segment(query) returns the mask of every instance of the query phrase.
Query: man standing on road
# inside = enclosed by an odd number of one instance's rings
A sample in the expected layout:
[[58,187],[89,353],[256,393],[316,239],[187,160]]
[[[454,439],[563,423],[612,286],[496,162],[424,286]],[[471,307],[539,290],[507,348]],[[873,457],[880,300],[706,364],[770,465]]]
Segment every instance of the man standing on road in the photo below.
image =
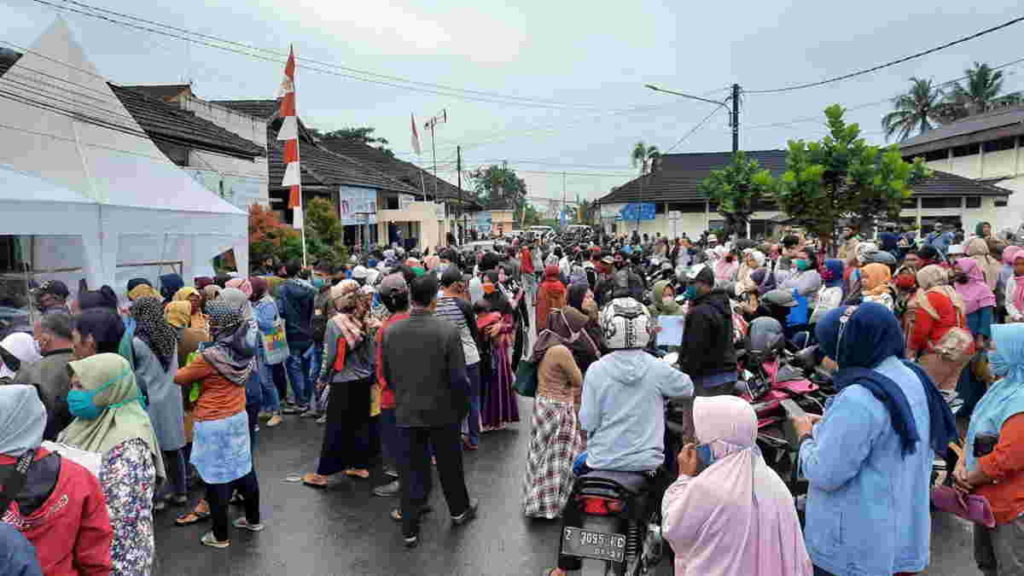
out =
[[11,384],[23,384],[35,386],[46,410],[47,418],[43,440],[55,440],[57,436],[73,419],[67,404],[67,395],[70,389],[70,377],[66,366],[73,358],[72,320],[70,315],[51,313],[40,317],[35,323],[33,334],[43,358],[33,363],[22,364]]
[[392,511],[391,518],[401,522],[404,542],[407,547],[416,547],[419,537],[419,517],[426,509],[431,487],[431,446],[436,459],[438,472],[453,524],[457,526],[467,523],[475,517],[478,502],[470,499],[464,481],[459,425],[469,409],[468,381],[461,337],[457,328],[434,314],[439,284],[435,275],[423,275],[412,280],[410,290],[412,310],[409,318],[390,326],[384,334],[382,359],[384,376],[395,395],[395,414],[400,450],[401,508]]
[[286,265],[287,281],[281,285],[278,294],[280,314],[285,321],[286,335],[290,354],[286,361],[286,368],[293,392],[295,407],[283,410],[287,415],[307,412],[313,391],[313,386],[310,376],[313,338],[312,331],[312,320],[314,308],[315,289],[308,283],[298,278],[300,264],[293,260]]
[[681,349],[681,368],[693,380],[696,396],[708,396],[731,394],[737,375],[737,365],[734,345],[731,309],[728,296],[721,290],[714,290],[715,279],[711,269],[704,264],[690,269],[684,294],[691,304],[686,317]]

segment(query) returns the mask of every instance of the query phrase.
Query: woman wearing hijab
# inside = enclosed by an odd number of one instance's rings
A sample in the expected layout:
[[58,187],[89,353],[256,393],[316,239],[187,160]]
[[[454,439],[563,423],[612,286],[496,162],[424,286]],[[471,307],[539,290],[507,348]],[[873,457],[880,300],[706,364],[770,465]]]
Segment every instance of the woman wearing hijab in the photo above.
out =
[[800,440],[799,465],[809,483],[804,536],[810,557],[822,574],[845,575],[916,573],[925,569],[929,558],[930,511],[929,490],[933,451],[943,455],[949,442],[957,438],[952,414],[927,374],[913,363],[901,360],[904,346],[898,323],[891,311],[870,301],[859,306],[843,306],[827,313],[815,329],[822,351],[839,366],[833,380],[837,392],[820,418],[808,416],[793,421]]
[[892,282],[895,291],[894,304],[894,312],[900,321],[902,330],[905,335],[911,334],[913,329],[913,321],[916,315],[916,295],[918,288],[916,276],[918,269],[905,264],[897,269]]
[[1006,298],[1005,302],[1007,323],[1017,323],[1024,322],[1024,249],[1015,246],[1005,249],[1003,255],[1004,261],[1009,267],[1010,273],[1006,282]]
[[[253,310],[253,314],[262,337],[274,332],[279,323],[280,316],[275,302],[268,292],[268,284],[265,278],[258,276],[249,277],[249,282],[252,290],[250,301]],[[272,366],[268,364],[265,350],[262,345],[257,347],[259,372],[261,391],[261,410],[267,417],[266,425],[272,428],[280,424],[283,420],[281,414],[280,398],[272,374]]]
[[[94,475],[78,464],[40,447],[46,422],[45,409],[33,386],[24,385],[0,386],[0,475],[6,476],[21,458],[31,458],[23,488],[5,510],[0,511],[9,524],[0,523],[0,527],[16,526],[35,547],[34,555],[45,574],[109,575],[111,568],[110,550],[113,534],[100,483]],[[0,573],[5,574],[3,560],[6,542],[0,538]]]
[[603,346],[603,333],[599,323],[599,310],[592,292],[587,285],[574,284],[568,288],[567,306],[562,309],[570,325],[577,331],[580,325],[588,335],[588,342],[593,343],[593,353],[579,353],[574,350],[574,356],[581,371],[585,374],[590,365],[600,357]]
[[884,306],[891,311],[894,307],[894,300],[890,291],[891,271],[887,265],[879,263],[870,263],[862,267],[861,272],[862,283],[861,288],[861,294],[862,302],[873,302]]
[[127,285],[127,296],[129,300],[133,302],[139,298],[148,297],[163,299],[158,291],[152,287],[149,281],[143,278],[136,278],[129,281]]
[[324,339],[324,354],[318,387],[332,386],[328,395],[327,418],[320,458],[316,473],[304,475],[303,482],[308,485],[321,488],[327,486],[329,476],[343,471],[346,476],[369,479],[371,391],[376,376],[374,367],[375,345],[368,316],[369,302],[360,292],[360,286],[356,280],[344,280],[331,288],[331,297],[337,313],[328,322]]
[[160,293],[164,299],[164,302],[167,303],[174,300],[174,296],[178,291],[184,287],[184,282],[180,274],[173,273],[159,276],[160,282]]
[[104,353],[68,363],[72,388],[68,395],[68,405],[75,419],[58,438],[58,442],[78,449],[102,454],[100,477],[114,533],[111,557],[115,574],[149,574],[153,563],[154,544],[152,512],[155,486],[166,477],[157,439],[143,404],[143,396],[137,385],[130,364],[119,355]]
[[[1020,447],[1024,440],[1024,325],[993,325],[994,350],[989,353],[990,370],[999,378],[988,390],[975,408],[970,421],[963,457],[958,463],[953,477],[962,490],[971,492],[987,498],[997,524],[993,529],[974,523],[974,554],[978,567],[985,575],[998,576],[1019,573],[1024,547],[1024,501],[1019,497],[1024,490],[1024,461]],[[991,451],[980,458],[975,453],[975,441],[982,435],[994,435],[998,438]]]
[[203,298],[199,291],[192,287],[183,287],[176,292],[173,297],[173,301],[188,301],[191,305],[190,326],[201,330],[209,330],[208,321],[206,316],[203,312]]
[[38,361],[42,358],[39,352],[38,347],[32,335],[21,332],[15,332],[0,340],[0,385],[10,382],[23,364],[27,364]]
[[791,292],[798,305],[793,307],[787,319],[787,333],[801,330],[808,325],[812,310],[813,300],[822,284],[821,277],[817,269],[817,258],[811,249],[803,248],[798,251],[796,257],[792,259],[790,264],[791,268],[790,273],[778,284],[778,288]]
[[[132,304],[131,313],[136,322],[137,327],[133,343],[136,383],[147,399],[147,410],[168,469],[171,493],[166,495],[168,500],[177,505],[187,504],[186,466],[181,450],[185,445],[183,408],[180,388],[174,384],[173,377],[178,368],[177,350],[178,344],[175,331],[164,319],[162,302],[157,298],[141,297]],[[164,502],[164,497],[157,497],[156,509],[162,509]]]
[[844,262],[840,259],[826,259],[823,268],[820,273],[823,284],[817,294],[814,309],[810,321],[810,325],[816,325],[825,313],[837,307],[843,302],[844,296],[843,288],[844,270]]
[[513,309],[514,334],[513,347],[511,353],[511,366],[513,375],[517,369],[519,361],[522,357],[526,347],[527,337],[530,327],[529,311],[524,296],[524,291],[512,273],[510,265],[502,264],[497,268],[498,278],[498,287],[510,303]]
[[[964,302],[968,325],[971,331],[976,337],[981,336],[986,340],[990,337],[995,304],[995,296],[992,290],[987,286],[981,269],[976,261],[970,258],[959,258],[954,265],[954,280],[956,290]],[[984,343],[979,339],[979,344]]]
[[[202,536],[201,543],[216,548],[228,548],[228,503],[233,490],[237,490],[243,499],[246,514],[232,522],[236,528],[259,532],[265,527],[260,522],[258,481],[252,464],[249,419],[246,413],[246,385],[253,370],[256,351],[249,340],[249,326],[238,308],[218,299],[207,306],[213,340],[192,362],[177,372],[174,380],[178,385],[188,386],[200,382],[200,392],[194,408],[194,436],[190,460],[206,485],[206,496],[214,528]],[[193,513],[177,520],[179,524],[194,523]]]
[[721,396],[694,399],[693,424],[697,441],[707,448],[708,460],[701,461],[695,445],[687,445],[679,454],[679,477],[666,491],[663,501],[663,535],[675,551],[675,576],[694,576],[712,574],[719,576],[811,576],[813,568],[805,546],[792,496],[776,472],[767,466],[756,446],[757,418],[749,403],[737,397]]
[[516,331],[512,305],[499,286],[499,273],[493,270],[484,274],[483,283],[484,298],[476,304],[478,328],[485,341],[485,356],[482,360],[482,423],[484,432],[504,428],[507,423],[519,421],[517,402],[512,390],[514,375],[511,356]]
[[714,274],[716,283],[730,282],[734,280],[739,268],[739,263],[734,252],[730,251],[725,245],[719,245],[713,250],[717,258],[714,264]]
[[559,269],[558,265],[545,266],[543,280],[539,285],[536,304],[536,326],[541,327],[547,326],[549,311],[563,307],[566,301],[566,288],[559,278]]
[[[569,347],[573,343],[554,330],[548,329],[540,334],[534,348],[532,360],[538,364],[537,374],[538,384],[536,392],[523,492],[523,506],[526,517],[552,519],[558,517],[571,494],[574,478],[572,467],[574,460],[587,447],[579,425],[578,412],[582,391],[583,375]],[[565,326],[565,318],[557,312],[551,316],[551,323]],[[585,336],[584,332],[578,331],[578,338]]]
[[226,282],[225,288],[234,288],[240,290],[247,298],[251,297],[253,290],[250,279],[246,278],[234,278]]
[[943,393],[953,394],[963,368],[976,350],[968,332],[964,303],[955,289],[949,285],[948,271],[936,265],[928,265],[917,272],[917,280],[919,289],[915,298],[916,310],[914,316],[912,332],[908,334],[907,343],[908,357],[916,359]]
[[976,237],[968,242],[965,247],[965,255],[975,261],[982,273],[985,283],[989,289],[994,291],[997,285],[1002,266],[999,260],[993,257],[987,242],[984,237]]

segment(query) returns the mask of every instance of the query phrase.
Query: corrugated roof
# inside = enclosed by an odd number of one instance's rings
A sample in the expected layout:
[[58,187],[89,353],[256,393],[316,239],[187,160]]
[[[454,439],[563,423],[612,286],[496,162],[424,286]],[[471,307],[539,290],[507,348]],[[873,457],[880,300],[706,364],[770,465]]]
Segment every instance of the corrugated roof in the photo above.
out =
[[[706,199],[697,189],[699,183],[713,170],[725,167],[731,159],[731,152],[717,152],[716,153],[674,154],[662,156],[652,174],[645,177],[641,194],[639,178],[626,183],[598,200],[598,204],[613,204],[633,202],[680,203],[703,203]],[[1010,194],[1009,190],[941,171],[934,171],[933,176],[912,186],[913,196],[1004,196]],[[747,151],[747,157],[758,160],[762,166],[778,177],[785,169],[786,151],[781,150]]]
[[191,94],[191,84],[163,84],[161,85],[124,85],[123,87],[166,102],[172,101],[183,93]]
[[267,119],[271,118],[277,114],[279,106],[277,100],[265,100],[211,100],[208,102],[223,106],[254,117]]
[[930,151],[993,140],[1011,136],[1024,135],[1024,107],[1013,106],[973,116],[948,124],[937,127],[900,143],[901,152],[906,156],[922,154]]
[[[193,114],[161,100],[123,86],[108,83],[112,91],[140,126],[153,140],[173,143],[250,158],[266,155],[264,148]],[[0,77],[21,57],[20,53],[8,51],[0,54]]]

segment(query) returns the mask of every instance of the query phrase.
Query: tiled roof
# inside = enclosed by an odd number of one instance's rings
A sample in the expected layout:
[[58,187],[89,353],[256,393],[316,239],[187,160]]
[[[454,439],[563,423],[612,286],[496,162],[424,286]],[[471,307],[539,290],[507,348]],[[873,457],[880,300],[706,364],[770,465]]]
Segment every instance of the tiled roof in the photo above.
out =
[[[264,155],[263,148],[185,110],[124,86],[108,83],[112,91],[144,131],[154,140],[167,142],[251,158]],[[0,54],[0,77],[21,57],[17,52],[7,51]]]
[[[417,190],[379,171],[373,167],[343,155],[332,152],[304,139],[300,143],[300,154],[303,186],[317,186],[334,188],[341,185],[362,186],[401,193],[418,194]],[[276,132],[273,127],[268,127],[269,174],[271,189],[279,189],[285,170],[283,159],[283,144],[276,140]]]
[[973,116],[935,128],[900,143],[901,152],[906,156],[922,154],[930,151],[987,141],[1013,136],[1024,135],[1024,106],[1013,106]]
[[211,100],[210,103],[220,105],[225,107],[254,117],[268,119],[276,115],[279,107],[277,100]]
[[[642,193],[639,178],[626,183],[598,200],[598,204],[613,204],[633,202],[680,203],[703,203],[707,199],[697,191],[698,184],[713,170],[726,166],[732,157],[730,152],[719,153],[675,154],[662,156],[653,173],[645,177]],[[914,196],[995,196],[1008,195],[1010,191],[982,182],[935,170],[933,176],[912,186]],[[747,157],[758,160],[763,168],[769,169],[777,178],[785,169],[786,151],[781,150],[747,151]]]
[[123,87],[166,102],[170,102],[183,93],[187,93],[191,94],[191,84],[165,84],[163,85],[125,85]]

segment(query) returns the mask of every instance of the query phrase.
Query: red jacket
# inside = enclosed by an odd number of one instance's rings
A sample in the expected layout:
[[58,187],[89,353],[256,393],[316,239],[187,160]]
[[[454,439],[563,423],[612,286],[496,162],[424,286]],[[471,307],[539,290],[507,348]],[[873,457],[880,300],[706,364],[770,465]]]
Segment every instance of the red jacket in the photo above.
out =
[[[103,492],[99,481],[85,468],[66,458],[62,458],[57,482],[45,503],[27,517],[21,516],[16,502],[12,502],[2,520],[18,528],[34,546],[40,566],[46,576],[108,576],[112,570],[110,551],[113,537],[113,533]],[[17,459],[0,454],[0,465],[13,465]],[[46,449],[38,449],[36,461],[50,454]]]
[[376,366],[375,368],[377,383],[381,390],[380,403],[381,409],[395,409],[395,396],[393,391],[389,389],[388,385],[383,372],[383,337],[386,329],[394,323],[400,320],[408,318],[410,314],[406,311],[392,315],[386,319],[378,330],[375,337],[376,342],[375,359]]
[[531,251],[527,248],[523,248],[520,253],[520,268],[522,273],[527,274],[534,274],[536,271],[534,266]]
[[909,340],[909,345],[912,350],[920,352],[927,352],[931,350],[932,345],[936,343],[952,328],[957,326],[967,328],[965,319],[954,306],[952,301],[947,295],[935,292],[927,292],[926,297],[939,316],[937,320],[921,307],[916,308],[914,323]]

